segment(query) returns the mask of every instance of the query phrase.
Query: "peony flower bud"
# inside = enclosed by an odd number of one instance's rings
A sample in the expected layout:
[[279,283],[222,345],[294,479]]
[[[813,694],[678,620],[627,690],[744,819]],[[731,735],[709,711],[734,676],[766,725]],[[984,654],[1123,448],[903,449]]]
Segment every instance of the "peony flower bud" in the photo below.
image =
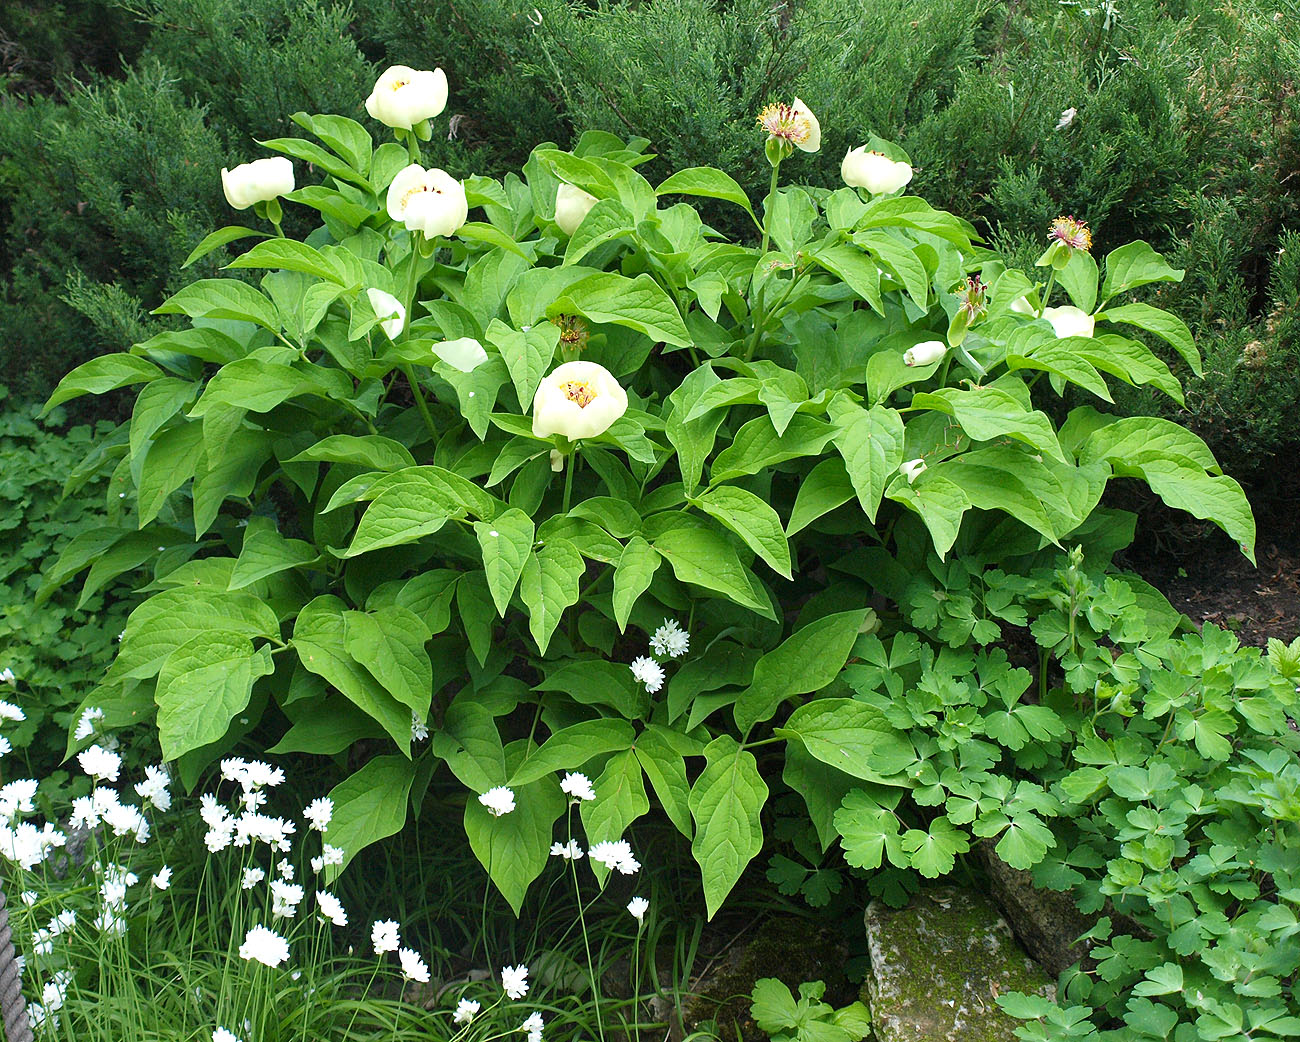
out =
[[448,95],[447,79],[443,70],[421,71],[399,65],[391,67],[380,76],[365,104],[367,113],[390,128],[410,130],[417,124],[440,114],[446,106]]
[[390,293],[376,288],[368,288],[366,293],[376,317],[381,319],[380,326],[390,340],[396,340],[405,326],[406,312],[400,301]]
[[410,231],[421,231],[428,237],[453,235],[468,219],[468,207],[464,186],[444,171],[437,169],[426,170],[417,164],[412,164],[397,173],[388,189],[386,207],[390,218],[405,225]]
[[555,222],[566,235],[572,236],[597,201],[596,197],[582,189],[562,182],[557,190],[555,206]]
[[244,210],[259,202],[266,202],[293,191],[295,186],[294,174],[291,161],[285,157],[271,157],[236,166],[233,170],[221,169],[223,191],[228,202],[236,210]]
[[559,434],[573,440],[595,437],[605,432],[628,408],[627,394],[609,371],[597,363],[579,360],[561,364],[541,381],[533,401],[533,435],[539,439]]
[[915,458],[901,464],[899,468],[900,473],[906,478],[909,484],[914,483],[918,476],[927,469],[926,463],[920,458]]
[[925,366],[938,361],[944,357],[948,349],[947,345],[941,341],[931,340],[916,345],[904,353],[904,362],[908,367],[919,366]]
[[1073,336],[1092,337],[1094,332],[1095,318],[1074,305],[1044,309],[1042,317],[1051,324],[1058,338],[1063,338]]
[[1029,300],[1027,295],[1018,298],[1009,305],[1009,311],[1025,315],[1032,317],[1036,317],[1036,310]]
[[559,473],[563,471],[566,457],[557,449],[551,449],[549,455],[549,461],[552,472]]
[[842,162],[841,177],[849,187],[864,188],[873,194],[887,194],[899,190],[911,181],[913,174],[912,166],[905,162],[895,162],[881,152],[868,151],[865,145],[849,151]]

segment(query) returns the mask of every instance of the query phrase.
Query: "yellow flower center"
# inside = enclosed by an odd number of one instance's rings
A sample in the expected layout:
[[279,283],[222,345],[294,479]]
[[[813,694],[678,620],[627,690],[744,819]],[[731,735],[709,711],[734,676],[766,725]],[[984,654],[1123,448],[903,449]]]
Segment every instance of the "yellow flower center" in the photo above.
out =
[[567,399],[577,404],[580,408],[584,408],[597,398],[597,393],[587,381],[571,380],[565,382],[562,386]]
[[411,80],[401,79],[397,79],[390,85],[390,89],[394,92],[396,92],[410,84]]
[[757,117],[758,125],[771,137],[781,139],[797,145],[808,139],[812,129],[810,120],[791,105],[780,103],[774,103],[766,106]]

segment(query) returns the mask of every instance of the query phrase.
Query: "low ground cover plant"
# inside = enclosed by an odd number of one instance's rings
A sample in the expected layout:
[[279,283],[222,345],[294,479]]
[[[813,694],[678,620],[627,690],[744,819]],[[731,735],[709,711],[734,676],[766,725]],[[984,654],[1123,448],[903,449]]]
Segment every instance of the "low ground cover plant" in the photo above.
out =
[[[329,886],[363,848],[400,830],[448,768],[470,849],[516,913],[547,866],[584,848],[599,884],[637,865],[626,836],[653,811],[688,842],[713,917],[763,846],[767,798],[778,785],[799,792],[822,851],[837,843],[873,882],[891,900],[948,871],[978,836],[1018,868],[1050,863],[1054,820],[1090,796],[1046,769],[1056,748],[1082,758],[1088,731],[1138,757],[1118,732],[1177,643],[1136,621],[1172,615],[1149,588],[1083,579],[1080,556],[1065,565],[1064,593],[1036,571],[1068,541],[1099,562],[1131,539],[1133,516],[1099,506],[1111,478],[1136,478],[1171,506],[1218,525],[1251,557],[1256,533],[1246,498],[1199,438],[1167,419],[1112,413],[1112,385],[1148,387],[1181,402],[1181,382],[1139,335],[1155,336],[1196,372],[1201,359],[1184,323],[1132,293],[1184,277],[1144,241],[1117,246],[1097,262],[1086,220],[1057,216],[1027,273],[984,244],[968,222],[907,193],[914,169],[898,147],[874,137],[846,152],[835,191],[787,184],[823,139],[814,108],[797,98],[764,107],[753,134],[771,175],[761,208],[726,171],[693,166],[652,184],[641,175],[647,142],[588,132],[570,152],[545,144],[502,180],[425,168],[421,153],[448,101],[439,71],[391,68],[365,104],[395,139],[378,143],[353,119],[295,113],[307,135],[263,142],[277,156],[221,171],[226,198],[252,220],[215,230],[191,251],[191,263],[226,245],[249,246],[227,267],[261,278],[199,278],[157,309],[189,323],[76,368],[46,404],[135,387],[131,416],[96,446],[81,476],[104,475],[112,527],[77,537],[45,574],[48,597],[92,564],[102,579],[143,567],[150,579],[105,679],[81,704],[108,728],[149,722],[182,787],[192,790],[237,748],[332,761]],[[1274,703],[1224,706],[1204,692],[1152,715],[1216,765],[1233,750],[1238,722],[1276,742],[1285,702],[1266,678]],[[1038,686],[991,643],[1031,619],[1041,654]],[[725,202],[754,227],[758,246],[732,240],[703,221],[694,199]],[[319,222],[301,238],[282,234],[295,207]],[[96,735],[72,733],[67,751],[86,756]],[[1062,408],[1067,386],[1097,404]]]

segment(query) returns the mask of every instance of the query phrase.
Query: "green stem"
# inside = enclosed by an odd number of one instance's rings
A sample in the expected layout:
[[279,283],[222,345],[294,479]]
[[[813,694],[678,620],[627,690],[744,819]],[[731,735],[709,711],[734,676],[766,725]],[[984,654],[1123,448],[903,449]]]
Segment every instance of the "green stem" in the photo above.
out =
[[578,447],[575,443],[573,451],[566,460],[566,467],[563,500],[563,513],[568,514],[571,505],[572,485],[573,478],[578,462]]
[[432,417],[416,378],[413,367],[410,363],[401,363],[400,367],[408,380],[417,407],[432,438],[436,441],[438,433]]
[[411,163],[422,165],[422,159],[420,151],[419,142],[414,130],[406,130],[404,134],[408,151],[408,155]]
[[763,232],[760,251],[760,259],[767,253],[770,240],[771,211],[778,185],[779,163],[773,165],[769,191],[764,206]]
[[1048,305],[1055,281],[1056,277],[1056,270],[1052,267],[1045,288],[1041,303],[1041,307],[1036,317],[1041,318]]

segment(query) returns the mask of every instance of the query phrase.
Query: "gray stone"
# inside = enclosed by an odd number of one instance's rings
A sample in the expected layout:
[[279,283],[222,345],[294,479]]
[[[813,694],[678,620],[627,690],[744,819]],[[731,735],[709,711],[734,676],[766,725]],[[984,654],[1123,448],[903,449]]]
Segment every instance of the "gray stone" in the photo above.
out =
[[908,907],[897,911],[877,901],[869,905],[865,919],[872,966],[864,988],[878,1042],[1014,1042],[1014,1029],[1021,1023],[1003,1013],[995,1001],[1000,992],[1019,991],[1053,997],[1056,989],[1042,969],[1024,955],[993,903],[981,894],[959,888],[939,888],[919,893]]
[[997,855],[990,841],[984,840],[976,848],[987,872],[992,896],[1002,908],[1014,934],[1030,954],[1054,977],[1076,963],[1086,962],[1092,942],[1078,938],[1093,927],[1098,916],[1087,916],[1079,911],[1071,894],[1035,887],[1031,872],[1012,868]]

